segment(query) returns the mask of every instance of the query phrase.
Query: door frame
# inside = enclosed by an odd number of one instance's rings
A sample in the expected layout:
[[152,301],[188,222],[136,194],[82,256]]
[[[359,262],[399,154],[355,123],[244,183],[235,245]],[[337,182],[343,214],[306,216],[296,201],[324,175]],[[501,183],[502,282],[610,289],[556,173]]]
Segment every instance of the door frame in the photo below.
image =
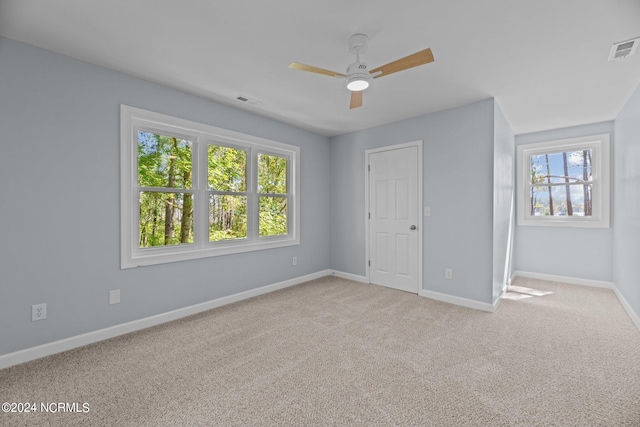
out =
[[417,193],[418,198],[417,202],[418,252],[417,274],[418,280],[418,285],[417,294],[422,296],[423,286],[423,233],[422,229],[423,225],[423,217],[422,213],[423,207],[423,157],[422,152],[423,140],[417,140],[415,141],[365,150],[365,165],[364,169],[365,177],[365,201],[364,205],[365,231],[365,260],[366,282],[370,284],[370,241],[369,237],[370,229],[370,221],[369,214],[370,210],[369,201],[370,179],[369,168],[369,158],[370,154],[412,147],[417,147],[418,158],[417,161]]

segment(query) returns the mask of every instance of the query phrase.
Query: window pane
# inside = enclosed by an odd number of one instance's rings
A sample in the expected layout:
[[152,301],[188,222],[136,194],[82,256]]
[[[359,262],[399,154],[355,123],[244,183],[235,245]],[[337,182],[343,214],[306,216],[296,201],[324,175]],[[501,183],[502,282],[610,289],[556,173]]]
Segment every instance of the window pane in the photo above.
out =
[[209,200],[209,239],[211,242],[234,239],[241,239],[247,237],[247,196],[223,195],[210,195]]
[[242,192],[246,191],[246,159],[247,155],[246,151],[229,147],[210,145],[208,148],[208,184],[209,190],[224,191]]
[[139,199],[139,210],[140,216],[139,231],[139,247],[144,248],[156,246],[163,246],[193,243],[193,195],[182,193],[140,192]]
[[149,132],[138,131],[138,185],[146,187],[177,188],[192,189],[192,142],[171,136],[157,134]]
[[530,159],[531,184],[550,183],[578,183],[587,182],[592,180],[592,171],[591,166],[592,150],[581,150],[579,151],[570,151],[566,152],[532,155]]
[[275,197],[266,196],[260,197],[259,206],[259,234],[261,237],[266,236],[283,235],[287,235],[287,198],[283,197]]
[[583,150],[579,151],[566,152],[568,168],[567,168],[570,179],[570,182],[583,182],[592,180],[592,170],[591,166],[592,150]]
[[287,194],[287,160],[285,157],[263,154],[259,154],[258,159],[258,193],[269,194]]
[[[586,184],[560,185],[548,187],[539,186],[530,188],[530,206],[531,210],[530,214],[534,216],[555,216],[559,217],[576,216],[588,217],[592,215],[592,183]],[[551,193],[551,200],[548,198]]]

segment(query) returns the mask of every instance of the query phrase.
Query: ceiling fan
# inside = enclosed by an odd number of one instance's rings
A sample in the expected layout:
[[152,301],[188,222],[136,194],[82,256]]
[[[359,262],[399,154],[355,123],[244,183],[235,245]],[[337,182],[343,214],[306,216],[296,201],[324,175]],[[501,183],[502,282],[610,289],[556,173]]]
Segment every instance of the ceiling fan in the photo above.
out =
[[423,65],[434,61],[433,53],[430,48],[415,53],[371,70],[368,69],[368,64],[360,61],[360,54],[366,52],[368,45],[368,37],[363,34],[355,34],[349,38],[349,52],[356,54],[356,62],[349,65],[345,74],[332,71],[296,62],[292,62],[289,66],[289,68],[321,74],[347,80],[347,87],[351,92],[350,109],[357,108],[362,106],[362,92],[370,86],[371,80],[421,65]]

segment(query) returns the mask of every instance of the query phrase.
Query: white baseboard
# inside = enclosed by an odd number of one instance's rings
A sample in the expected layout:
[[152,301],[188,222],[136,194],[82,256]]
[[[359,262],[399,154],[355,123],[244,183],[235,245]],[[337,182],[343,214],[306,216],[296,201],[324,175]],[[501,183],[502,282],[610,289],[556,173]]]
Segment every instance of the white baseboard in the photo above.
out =
[[[517,277],[516,273],[518,272],[516,271],[510,276],[509,281],[506,288],[508,289],[509,286],[511,286]],[[503,291],[506,292],[506,291],[507,290]]]
[[422,289],[420,293],[420,296],[452,304],[483,311],[490,312],[495,312],[500,303],[503,298],[498,298],[493,304],[485,303],[464,298]]
[[640,315],[634,311],[630,304],[627,301],[618,289],[614,285],[613,290],[618,299],[635,325],[640,331]]
[[636,327],[640,330],[640,315],[634,311],[630,304],[626,300],[614,283],[610,282],[600,281],[585,279],[551,275],[519,271],[515,271],[512,277],[512,282],[518,277],[524,277],[557,282],[588,286],[610,289],[612,290]]
[[506,292],[506,285],[499,297],[495,300],[491,306],[492,307],[491,312],[495,312],[497,310],[501,303]]
[[192,315],[225,305],[289,287],[332,274],[333,270],[324,270],[318,272],[235,294],[160,314],[129,322],[75,336],[0,356],[0,369],[23,363],[43,357],[83,346],[143,329]]
[[610,289],[614,289],[614,284],[610,282],[593,280],[589,279],[577,278],[547,274],[519,271],[515,271],[512,277],[512,282],[518,277],[530,278],[549,281],[565,283],[579,285],[603,288]]
[[331,270],[331,274],[337,277],[358,282],[365,283],[369,283],[369,281],[366,276],[361,276],[349,273],[347,273],[335,270]]
[[[502,300],[502,295],[492,304],[484,303],[473,300],[463,298],[420,289],[418,295],[436,300],[483,311],[492,312],[496,311]],[[370,283],[367,277],[339,271],[333,269],[332,273],[334,276],[353,281],[364,283]]]

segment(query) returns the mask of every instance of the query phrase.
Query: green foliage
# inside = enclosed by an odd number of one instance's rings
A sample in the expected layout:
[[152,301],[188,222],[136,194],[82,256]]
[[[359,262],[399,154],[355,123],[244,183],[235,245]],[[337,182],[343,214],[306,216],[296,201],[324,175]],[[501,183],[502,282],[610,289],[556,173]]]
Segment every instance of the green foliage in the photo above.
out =
[[213,242],[215,241],[246,238],[247,236],[247,196],[225,195],[211,195],[209,202],[209,240]]
[[287,194],[287,158],[271,155],[263,154],[259,154],[258,159],[258,193],[267,194]]
[[146,247],[176,245],[183,243],[193,243],[193,231],[189,223],[189,236],[186,241],[182,241],[182,228],[184,216],[180,215],[180,210],[174,211],[175,213],[173,224],[173,235],[165,239],[166,219],[166,206],[171,203],[174,208],[183,208],[185,195],[190,199],[192,195],[181,193],[140,192],[140,247]]
[[259,233],[261,237],[287,234],[287,199],[283,197],[265,197],[260,197],[259,208]]
[[208,184],[210,190],[234,192],[246,192],[246,166],[247,162],[246,155],[246,151],[229,147],[210,145],[208,151]]
[[[258,192],[262,194],[270,194],[287,195],[287,158],[278,156],[263,154],[259,154],[258,159]],[[281,197],[261,196],[259,200],[259,234],[261,237],[287,234],[287,198]]]
[[222,146],[210,145],[208,149],[208,186],[210,190],[233,194],[215,194],[210,196],[209,203],[209,241],[215,241],[247,238],[247,208],[246,185],[247,152],[240,149]]
[[191,142],[170,136],[139,131],[138,136],[138,186],[151,188],[140,192],[139,202],[140,230],[139,247],[147,247],[193,243],[192,198],[191,193],[154,191],[153,187],[159,189],[165,188],[186,189],[192,188],[192,155]]
[[192,185],[192,156],[191,141],[184,140],[169,136],[139,131],[138,136],[138,185],[142,187],[155,187],[164,188],[168,187],[189,189]]
[[[139,201],[140,225],[140,248],[193,243],[193,194],[184,191],[192,188],[192,147],[190,141],[171,136],[140,131],[138,135],[138,185],[144,188],[140,193]],[[217,145],[208,145],[207,185],[209,192],[209,238],[210,242],[246,238],[248,227],[247,164],[247,150]],[[261,194],[258,200],[259,220],[259,233],[261,237],[287,234],[287,158],[273,155],[258,154],[257,192]]]

